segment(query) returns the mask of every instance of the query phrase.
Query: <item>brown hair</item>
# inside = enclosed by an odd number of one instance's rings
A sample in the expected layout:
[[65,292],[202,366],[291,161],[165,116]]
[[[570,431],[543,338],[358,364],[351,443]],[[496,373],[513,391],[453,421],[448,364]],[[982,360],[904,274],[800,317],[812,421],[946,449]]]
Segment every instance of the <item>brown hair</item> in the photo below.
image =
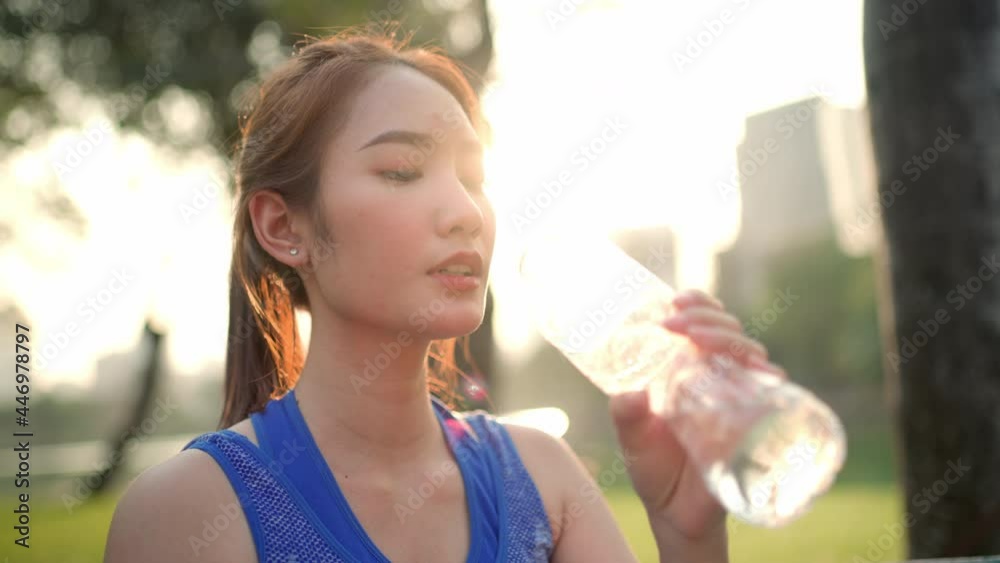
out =
[[[263,408],[270,399],[281,397],[295,385],[305,360],[293,310],[310,308],[300,274],[264,251],[254,233],[248,207],[252,195],[267,188],[281,195],[289,206],[299,210],[310,209],[322,241],[330,238],[316,204],[318,171],[314,152],[344,120],[354,98],[373,77],[376,69],[399,65],[416,69],[445,87],[457,100],[475,129],[488,135],[487,125],[480,112],[478,99],[460,66],[436,47],[408,47],[409,37],[397,40],[394,24],[388,32],[369,27],[350,28],[323,39],[307,38],[297,43],[293,56],[273,71],[259,87],[251,111],[240,115],[240,139],[235,158],[236,203],[230,289],[229,329],[225,371],[224,405],[219,428],[227,427]],[[453,403],[458,375],[466,376],[453,361],[459,339],[466,359],[473,366],[466,337],[433,341],[429,355],[437,364],[429,368],[431,389],[449,404]],[[334,252],[332,244],[309,253],[321,261],[323,252]]]

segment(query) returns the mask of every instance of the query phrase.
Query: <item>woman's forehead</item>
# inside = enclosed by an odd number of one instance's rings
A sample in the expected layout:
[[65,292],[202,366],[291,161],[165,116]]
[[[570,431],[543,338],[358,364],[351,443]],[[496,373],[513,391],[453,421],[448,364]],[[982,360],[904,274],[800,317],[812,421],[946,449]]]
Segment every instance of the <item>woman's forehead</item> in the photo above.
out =
[[402,130],[423,133],[442,139],[476,139],[476,133],[459,103],[449,91],[429,77],[410,67],[393,67],[380,73],[359,92],[353,108],[342,132],[342,141],[356,149],[368,142],[371,138],[391,130]]

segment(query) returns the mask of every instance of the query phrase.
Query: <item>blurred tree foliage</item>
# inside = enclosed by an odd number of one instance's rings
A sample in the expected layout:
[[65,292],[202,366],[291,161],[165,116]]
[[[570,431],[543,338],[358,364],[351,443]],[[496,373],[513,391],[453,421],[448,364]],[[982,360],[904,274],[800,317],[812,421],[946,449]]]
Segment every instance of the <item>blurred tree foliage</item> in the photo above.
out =
[[789,251],[775,260],[769,268],[769,291],[763,295],[743,318],[746,331],[767,345],[771,356],[799,381],[825,385],[881,381],[881,352],[875,304],[876,289],[873,280],[873,265],[870,257],[853,257],[843,254],[832,238]]
[[[207,141],[217,145],[235,134],[241,93],[291,53],[291,45],[304,36],[322,36],[347,26],[366,23],[385,24],[394,19],[403,21],[401,32],[414,31],[414,43],[435,42],[470,67],[477,87],[492,58],[492,32],[485,1],[430,0],[422,2],[343,0],[336,2],[241,0],[12,0],[0,7],[0,142],[19,143],[58,124],[74,124],[84,109],[81,96],[96,96],[110,107],[110,115],[120,126],[137,129],[161,142],[183,145]],[[202,135],[179,135],[166,116],[180,95],[188,95],[208,119]]]

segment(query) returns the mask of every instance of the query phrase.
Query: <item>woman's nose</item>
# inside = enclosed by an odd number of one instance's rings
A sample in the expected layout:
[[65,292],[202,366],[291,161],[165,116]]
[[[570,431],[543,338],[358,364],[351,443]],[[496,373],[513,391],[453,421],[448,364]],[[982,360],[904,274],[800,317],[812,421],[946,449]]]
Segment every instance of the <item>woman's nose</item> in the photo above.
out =
[[445,192],[440,206],[437,211],[437,221],[439,234],[446,237],[461,233],[467,234],[470,238],[478,235],[482,228],[484,220],[484,214],[479,202],[469,193],[468,189],[456,175],[448,180],[449,185]]

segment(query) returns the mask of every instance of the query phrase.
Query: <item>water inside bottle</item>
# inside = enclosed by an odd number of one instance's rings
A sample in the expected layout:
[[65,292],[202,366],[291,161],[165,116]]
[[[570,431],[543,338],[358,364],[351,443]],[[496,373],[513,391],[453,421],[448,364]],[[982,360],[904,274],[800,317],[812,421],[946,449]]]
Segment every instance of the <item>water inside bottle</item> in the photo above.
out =
[[[754,422],[728,455],[715,460],[707,466],[707,482],[727,509],[735,516],[753,524],[772,527],[785,524],[808,510],[813,500],[829,488],[844,459],[842,429],[835,418],[826,415],[817,407],[818,401],[795,401],[783,408],[771,410]],[[710,419],[701,424],[713,424]]]

